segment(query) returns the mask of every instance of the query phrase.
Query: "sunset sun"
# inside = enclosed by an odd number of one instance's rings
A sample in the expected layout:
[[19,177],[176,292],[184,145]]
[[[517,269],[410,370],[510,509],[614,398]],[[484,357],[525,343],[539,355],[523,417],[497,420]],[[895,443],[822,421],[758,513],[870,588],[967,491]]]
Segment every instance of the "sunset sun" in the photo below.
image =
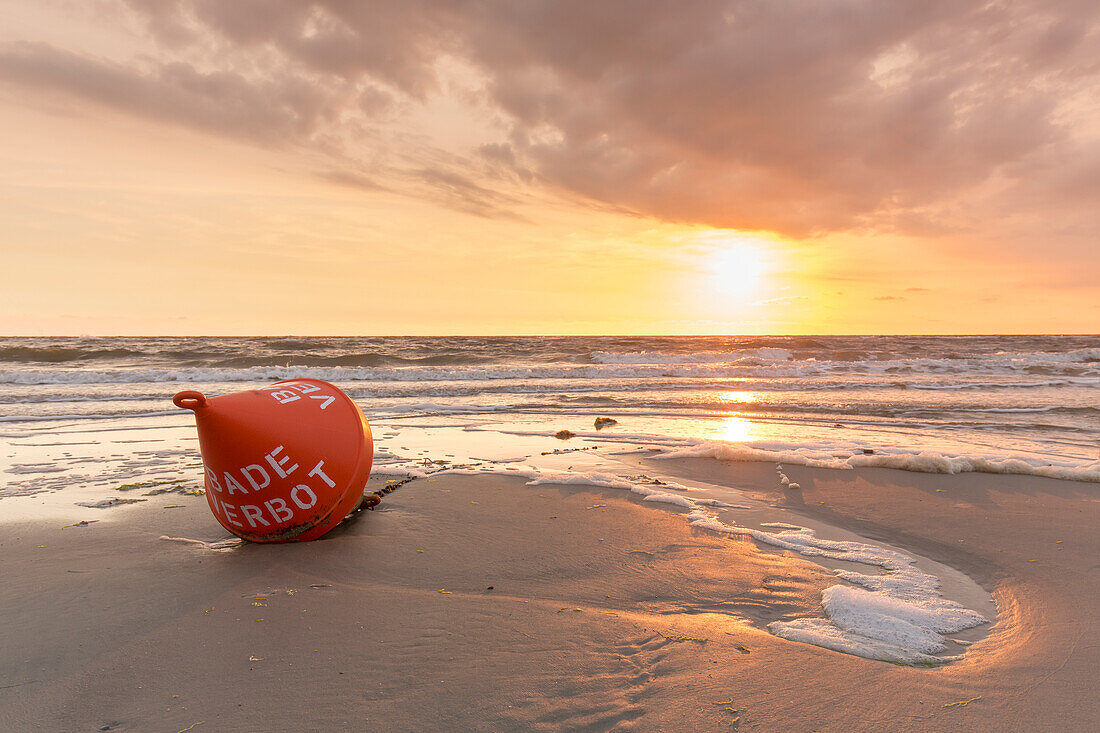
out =
[[764,288],[768,268],[759,249],[745,242],[731,242],[722,248],[716,251],[710,265],[712,277],[720,291],[728,295],[742,298],[759,296]]

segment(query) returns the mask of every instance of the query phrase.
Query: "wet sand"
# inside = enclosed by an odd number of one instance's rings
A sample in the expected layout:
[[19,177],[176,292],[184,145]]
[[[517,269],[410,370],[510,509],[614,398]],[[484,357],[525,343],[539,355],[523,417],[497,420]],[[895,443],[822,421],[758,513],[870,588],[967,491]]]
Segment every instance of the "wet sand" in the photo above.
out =
[[1095,485],[1011,476],[913,474],[881,469],[830,471],[788,466],[785,471],[802,490],[775,489],[775,465],[685,460],[659,462],[663,471],[748,489],[762,498],[962,569],[994,593],[1000,612],[996,626],[958,662],[934,669],[898,666],[784,640],[767,633],[766,622],[816,613],[822,589],[837,582],[829,571],[799,556],[690,528],[675,508],[655,508],[622,491],[539,485],[499,476],[439,476],[412,482],[386,498],[384,505],[314,543],[215,551],[159,539],[163,535],[215,541],[229,536],[215,524],[202,497],[157,496],[145,503],[102,510],[102,521],[77,528],[42,520],[1,526],[0,720],[7,729],[80,730],[516,730],[1092,730],[1100,719],[1096,694],[1100,639],[1096,609],[1100,519]]

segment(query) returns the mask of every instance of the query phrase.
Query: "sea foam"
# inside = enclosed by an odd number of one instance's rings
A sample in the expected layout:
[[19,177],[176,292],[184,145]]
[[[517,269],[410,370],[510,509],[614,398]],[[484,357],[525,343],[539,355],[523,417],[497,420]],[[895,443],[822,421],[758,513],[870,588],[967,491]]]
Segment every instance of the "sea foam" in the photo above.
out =
[[1030,475],[1058,479],[1091,482],[1100,482],[1100,462],[1053,462],[1022,456],[949,455],[932,451],[908,452],[895,449],[879,449],[870,455],[859,449],[844,448],[831,450],[825,446],[788,446],[700,441],[696,445],[663,449],[656,459],[705,458],[735,462],[779,462],[818,468],[849,470],[860,467],[877,467],[925,473],[957,474],[971,472]]
[[914,558],[897,551],[861,542],[823,540],[808,528],[789,528],[774,532],[730,525],[705,512],[697,510],[688,515],[692,526],[721,534],[749,536],[760,542],[796,552],[808,557],[821,557],[881,567],[886,574],[867,575],[843,570],[834,571],[840,579],[867,587],[833,586],[823,591],[822,600],[825,618],[808,618],[773,622],[767,626],[774,635],[869,658],[908,664],[938,664],[957,660],[959,656],[932,656],[946,649],[945,634],[972,628],[988,621],[983,615],[939,595],[939,579],[916,568]]

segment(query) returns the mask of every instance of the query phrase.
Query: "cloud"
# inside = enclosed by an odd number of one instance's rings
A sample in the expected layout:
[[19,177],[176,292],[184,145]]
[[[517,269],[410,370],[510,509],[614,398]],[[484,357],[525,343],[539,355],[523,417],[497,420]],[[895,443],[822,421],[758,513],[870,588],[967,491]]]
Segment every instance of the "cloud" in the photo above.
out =
[[317,174],[317,177],[323,180],[340,185],[365,191],[380,191],[387,189],[369,177],[359,173],[345,170],[331,170]]
[[[1054,122],[1064,91],[1085,85],[1096,70],[1071,64],[1097,58],[1083,43],[1085,34],[1065,32],[1067,18],[1087,28],[1094,12],[1079,4],[1014,4],[1012,11],[997,6],[921,0],[883,5],[875,2],[681,3],[674,4],[568,3],[511,5],[478,29],[477,55],[492,72],[494,98],[518,120],[512,136],[548,179],[593,197],[625,204],[665,218],[752,229],[768,229],[796,235],[885,222],[909,230],[936,225],[940,206],[1009,165],[1025,165],[1030,154],[1066,143],[1068,131]],[[871,78],[876,61],[908,48],[907,63],[888,84]],[[1053,31],[1061,34],[1061,44],[1043,43]]]
[[47,44],[22,42],[0,47],[0,77],[42,90],[60,90],[95,103],[130,113],[255,142],[270,143],[307,139],[315,133],[328,112],[325,94],[301,78],[249,78],[233,70],[200,71],[186,62],[149,62],[133,67],[76,54]]
[[873,298],[873,300],[878,301],[903,301],[907,298],[900,296],[878,296]]
[[434,168],[419,170],[419,177],[433,189],[450,203],[454,208],[487,218],[506,218],[522,220],[521,216],[507,208],[520,202],[517,198],[481,186],[464,176],[453,171]]
[[515,0],[378,2],[263,0],[125,0],[143,21],[158,52],[124,65],[45,45],[10,45],[0,50],[0,79],[65,92],[136,114],[268,144],[326,146],[353,173],[385,146],[362,143],[365,133],[401,123],[407,109],[448,92],[439,69],[456,60],[479,74],[475,101],[500,117],[495,140],[476,144],[445,167],[409,148],[403,176],[455,206],[483,215],[497,215],[515,203],[492,191],[486,177],[535,183],[662,219],[802,236],[846,230],[899,232],[936,239],[991,232],[989,247],[1034,248],[1034,232],[1074,257],[1086,257],[1100,222],[1087,204],[1100,192],[1095,91],[1100,71],[1099,5],[1086,0],[971,2],[956,0],[835,0],[684,0],[674,3],[639,3],[632,0]]

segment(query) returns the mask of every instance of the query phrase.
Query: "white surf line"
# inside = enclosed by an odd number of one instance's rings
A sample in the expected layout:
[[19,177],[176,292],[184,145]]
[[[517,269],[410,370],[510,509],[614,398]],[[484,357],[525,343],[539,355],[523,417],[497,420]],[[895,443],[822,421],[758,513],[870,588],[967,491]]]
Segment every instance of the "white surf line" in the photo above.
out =
[[870,467],[888,468],[921,473],[954,474],[967,472],[1028,475],[1067,480],[1090,482],[1100,482],[1100,461],[1071,463],[1066,461],[1042,463],[1040,459],[1011,455],[1006,456],[950,455],[928,450],[913,453],[890,447],[876,448],[873,453],[856,448],[847,453],[824,446],[764,446],[699,440],[678,449],[660,448],[662,454],[653,456],[657,459],[706,458],[734,462],[762,462],[785,463],[810,467],[846,470]]
[[494,468],[445,468],[424,471],[425,466],[404,468],[390,464],[375,473],[421,477],[441,475],[500,475],[527,478],[527,485],[584,485],[625,490],[643,497],[643,501],[672,505],[689,511],[686,517],[692,527],[728,536],[748,536],[764,544],[799,553],[807,558],[826,558],[882,568],[883,574],[866,574],[842,569],[832,570],[841,579],[859,587],[837,584],[822,592],[825,618],[811,617],[768,623],[769,632],[786,639],[807,643],[862,657],[900,663],[936,665],[959,660],[962,655],[934,656],[947,650],[946,635],[988,623],[986,616],[941,596],[939,578],[919,569],[914,558],[899,551],[863,542],[828,540],[817,537],[814,529],[783,523],[770,523],[769,530],[747,528],[719,520],[715,509],[752,509],[709,498],[696,499],[686,495],[692,487],[669,481],[639,481],[608,472],[590,472],[541,470],[533,466]]
[[[912,452],[889,446],[877,446],[869,450],[863,443],[852,441],[803,445],[762,441],[746,444],[708,439],[666,436],[638,433],[617,433],[582,431],[574,433],[574,438],[597,442],[632,444],[659,453],[654,459],[705,458],[734,462],[764,462],[843,470],[876,467],[923,473],[954,474],[972,472],[981,473],[1026,475],[1086,482],[1100,482],[1100,460],[1055,460],[1048,457],[1033,457],[1016,454],[1006,455],[953,455],[930,450]],[[534,430],[511,430],[482,426],[469,426],[464,430],[492,432],[515,436],[548,437],[550,432]]]

